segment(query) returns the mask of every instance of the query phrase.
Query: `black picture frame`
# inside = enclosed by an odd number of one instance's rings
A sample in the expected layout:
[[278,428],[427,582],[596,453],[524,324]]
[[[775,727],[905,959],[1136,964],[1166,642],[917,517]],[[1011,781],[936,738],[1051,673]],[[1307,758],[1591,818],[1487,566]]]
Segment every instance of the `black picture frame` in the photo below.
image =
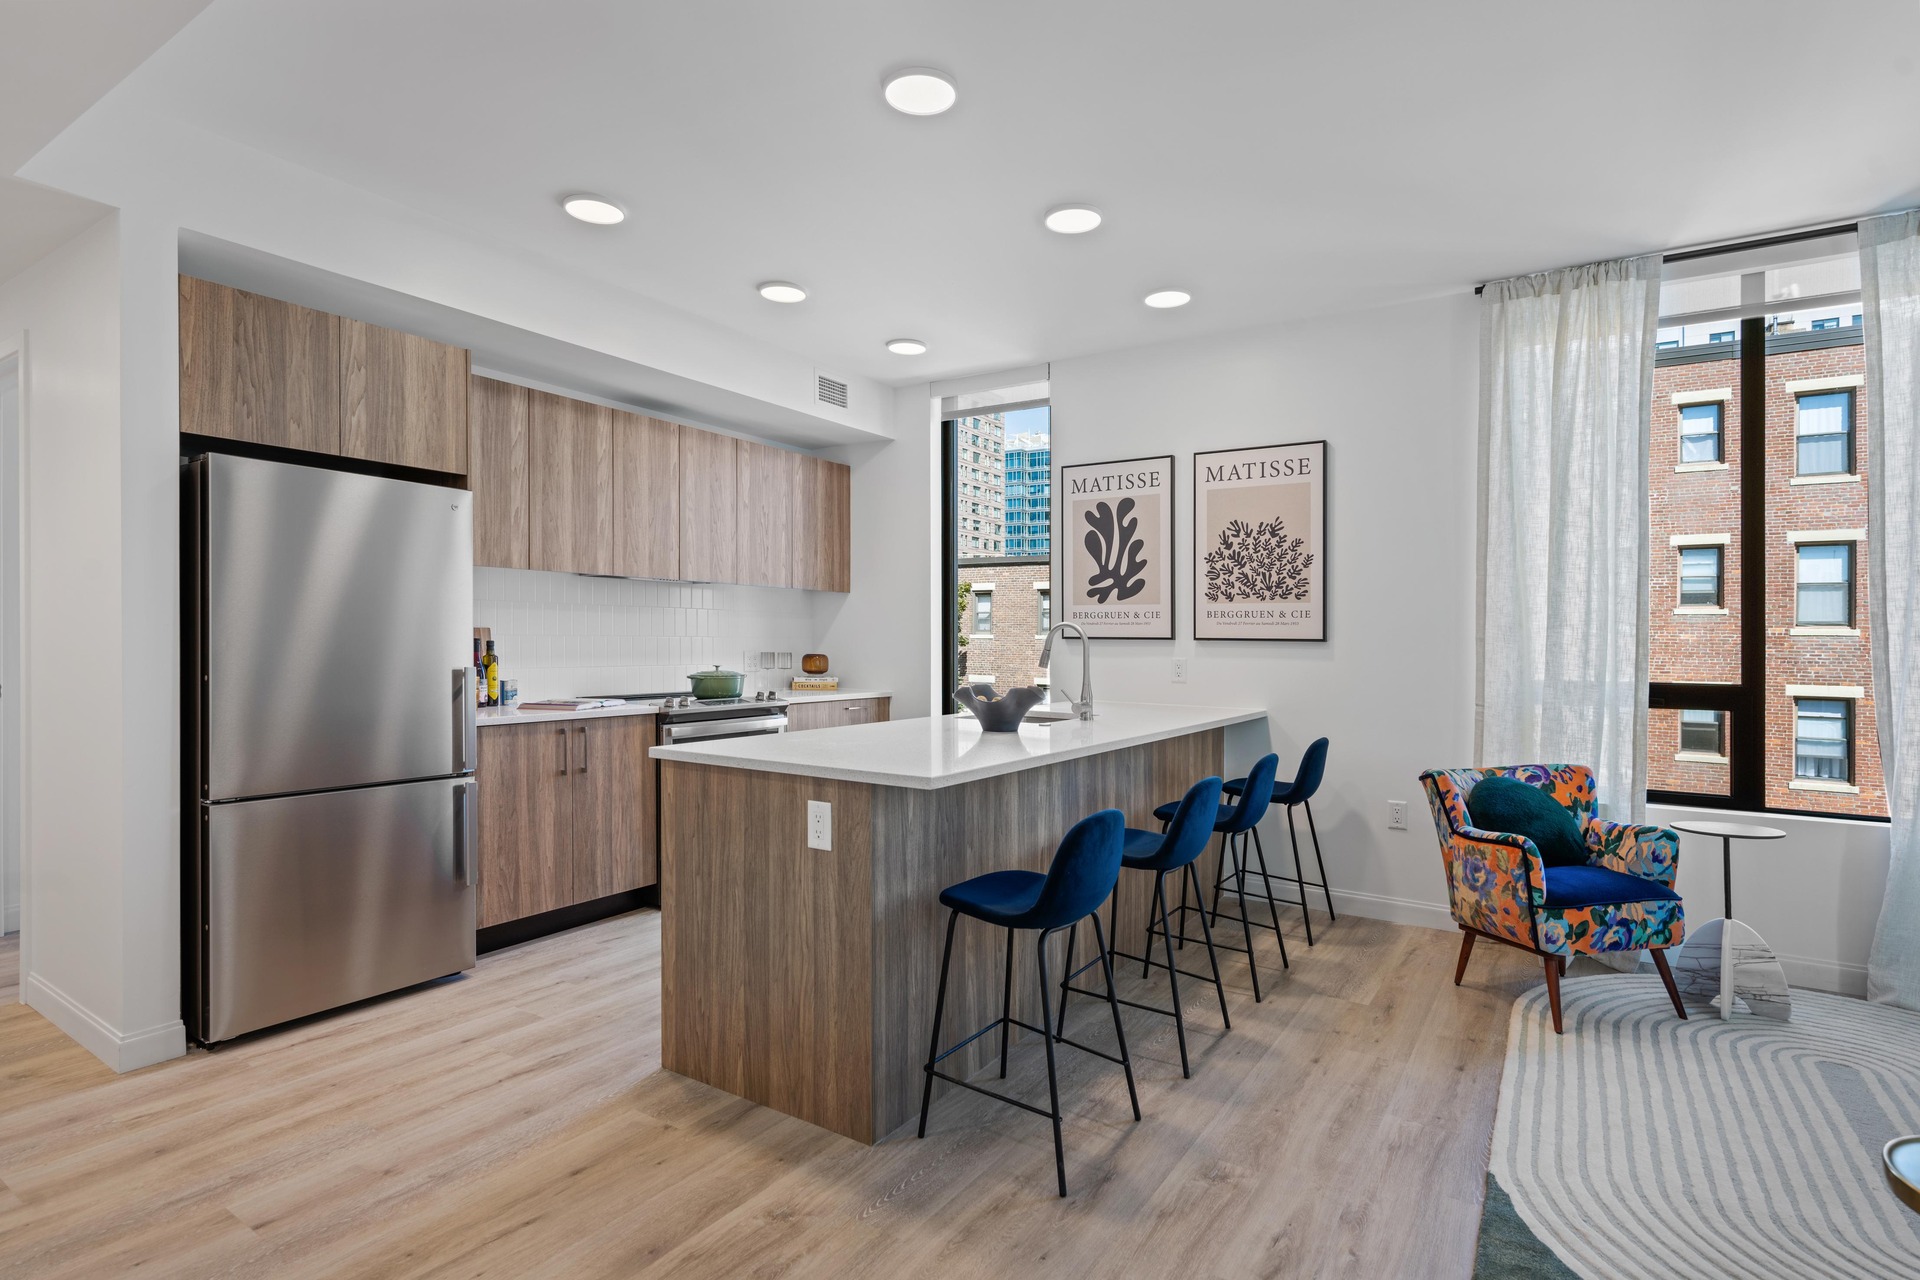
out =
[[[1320,439],[1197,451],[1192,456],[1191,553],[1193,570],[1189,604],[1189,632],[1197,643],[1326,643],[1331,637],[1329,524],[1332,495],[1330,480],[1330,441]],[[1230,454],[1317,450],[1318,470],[1313,482],[1317,490],[1317,517],[1312,541],[1318,600],[1315,606],[1317,634],[1264,634],[1252,631],[1235,635],[1203,634],[1201,619],[1206,578],[1202,564],[1211,535],[1201,526],[1208,507],[1203,495],[1204,459]]]
[[[1056,465],[1053,495],[1057,579],[1053,599],[1053,621],[1083,626],[1090,638],[1106,640],[1174,640],[1178,599],[1179,557],[1175,533],[1177,518],[1177,456],[1169,454]],[[1076,542],[1068,535],[1078,533],[1073,526],[1071,473],[1099,472],[1154,463],[1164,464],[1164,481],[1152,491],[1164,497],[1165,509],[1163,518],[1165,582],[1160,620],[1151,626],[1113,630],[1114,622],[1082,621],[1075,617],[1073,585]]]

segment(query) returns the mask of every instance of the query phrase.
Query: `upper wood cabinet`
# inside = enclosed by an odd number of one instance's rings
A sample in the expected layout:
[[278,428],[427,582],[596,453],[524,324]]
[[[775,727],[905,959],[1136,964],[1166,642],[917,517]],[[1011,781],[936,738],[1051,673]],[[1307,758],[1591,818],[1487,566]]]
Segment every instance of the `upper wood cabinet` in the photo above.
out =
[[374,461],[453,474],[467,473],[469,352],[410,334],[344,318],[340,322],[341,454]]
[[794,455],[790,524],[790,580],[793,587],[847,593],[851,588],[850,551],[850,469],[843,464],[808,455]]
[[613,464],[613,573],[627,577],[674,579],[680,575],[680,510],[679,427],[674,423],[614,409],[611,413]]
[[737,582],[736,571],[737,443],[734,438],[683,426],[679,433],[679,578],[691,581],[714,582]]
[[748,441],[736,441],[735,548],[735,572],[732,580],[743,584],[784,587],[791,585],[790,514],[793,495],[793,463],[801,456],[779,448]]
[[529,389],[476,375],[470,381],[468,473],[473,496],[473,551],[475,565],[514,568],[529,568],[529,484],[528,437]]
[[180,429],[185,432],[315,452],[336,453],[340,450],[339,320],[336,316],[183,275],[179,277]]
[[529,562],[533,569],[605,575],[613,573],[613,495],[611,409],[538,391],[528,390]]

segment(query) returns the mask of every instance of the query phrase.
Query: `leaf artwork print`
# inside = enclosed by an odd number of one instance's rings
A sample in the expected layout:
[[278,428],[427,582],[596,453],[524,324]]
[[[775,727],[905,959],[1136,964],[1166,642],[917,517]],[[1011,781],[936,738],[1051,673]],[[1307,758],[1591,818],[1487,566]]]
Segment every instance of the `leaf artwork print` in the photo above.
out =
[[1087,580],[1088,598],[1103,605],[1116,594],[1121,602],[1140,593],[1147,585],[1144,571],[1148,562],[1140,555],[1145,542],[1135,537],[1140,521],[1129,518],[1136,506],[1134,498],[1120,500],[1117,511],[1102,500],[1084,516],[1089,528],[1084,537],[1084,544],[1097,569]]
[[1315,557],[1307,552],[1304,538],[1287,536],[1283,520],[1276,518],[1255,524],[1236,519],[1229,522],[1219,535],[1218,545],[1205,556],[1206,598],[1212,602],[1305,600],[1310,587],[1309,571]]

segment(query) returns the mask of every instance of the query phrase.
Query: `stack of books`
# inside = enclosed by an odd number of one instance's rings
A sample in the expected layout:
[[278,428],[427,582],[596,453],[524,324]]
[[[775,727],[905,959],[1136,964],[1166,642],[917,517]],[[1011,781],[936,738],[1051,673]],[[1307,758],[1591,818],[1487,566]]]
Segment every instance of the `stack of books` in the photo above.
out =
[[838,690],[838,677],[829,675],[823,676],[799,676],[791,678],[790,689],[794,692],[834,692]]

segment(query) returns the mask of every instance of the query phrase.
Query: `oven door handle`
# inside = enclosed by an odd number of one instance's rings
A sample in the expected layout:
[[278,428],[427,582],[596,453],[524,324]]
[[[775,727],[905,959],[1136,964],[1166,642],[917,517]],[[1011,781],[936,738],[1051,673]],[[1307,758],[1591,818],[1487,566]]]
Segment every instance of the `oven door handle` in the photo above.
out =
[[782,713],[777,715],[735,718],[712,721],[664,725],[663,730],[664,742],[670,743],[708,738],[746,736],[786,732],[788,717]]

